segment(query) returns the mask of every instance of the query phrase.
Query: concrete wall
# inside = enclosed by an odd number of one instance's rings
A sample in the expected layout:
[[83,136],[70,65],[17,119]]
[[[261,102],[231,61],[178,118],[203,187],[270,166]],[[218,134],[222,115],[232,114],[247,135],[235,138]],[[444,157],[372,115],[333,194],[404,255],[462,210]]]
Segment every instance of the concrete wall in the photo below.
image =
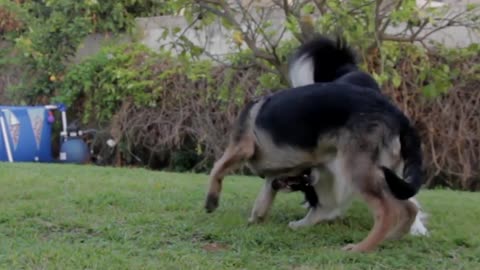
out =
[[[231,31],[222,27],[220,23],[216,23],[209,26],[202,31],[197,31],[188,25],[187,21],[181,16],[158,16],[160,17],[139,18],[136,20],[139,33],[139,41],[156,50],[163,46],[170,48],[176,41],[176,37],[172,35],[168,35],[166,39],[161,38],[165,28],[172,30],[179,27],[184,34],[197,45],[205,49],[208,54],[218,57],[221,57],[238,49],[231,39]],[[480,43],[480,37],[479,33],[474,33],[463,27],[450,27],[432,35],[430,39],[441,42],[450,47],[465,47],[473,42]],[[85,40],[84,44],[79,50],[75,61],[79,61],[86,56],[97,52],[101,45],[107,42],[126,42],[132,39],[128,37],[109,37],[98,35],[91,35]],[[278,30],[282,28],[285,21],[282,11],[275,11],[270,14],[270,18],[274,22],[272,27]],[[387,33],[394,34],[398,32],[401,28],[396,28],[392,27],[387,29]],[[460,8],[464,5],[456,3],[452,9]],[[471,0],[463,2],[480,2],[480,0]],[[283,38],[290,38],[291,36],[287,34]]]
[[[157,16],[159,17],[137,18],[136,20],[137,28],[136,39],[154,50],[158,50],[162,46],[169,48],[174,52],[179,51],[180,48],[174,49],[177,42],[178,35],[171,34],[175,28],[180,28],[182,33],[195,44],[204,49],[207,53],[203,57],[213,56],[221,58],[226,55],[233,52],[239,48],[232,42],[232,31],[225,28],[219,23],[214,23],[206,27],[199,31],[189,25],[189,24],[183,16]],[[126,37],[114,37],[95,34],[88,36],[78,51],[75,61],[76,63],[85,57],[96,52],[101,48],[102,44],[123,42],[127,42],[133,39]],[[283,27],[284,17],[281,11],[276,11],[271,13],[269,17],[275,22],[271,28],[279,30]],[[165,28],[169,28],[170,34],[166,38],[162,38]],[[291,38],[290,34],[286,34],[283,38]],[[245,48],[246,44],[241,47]]]

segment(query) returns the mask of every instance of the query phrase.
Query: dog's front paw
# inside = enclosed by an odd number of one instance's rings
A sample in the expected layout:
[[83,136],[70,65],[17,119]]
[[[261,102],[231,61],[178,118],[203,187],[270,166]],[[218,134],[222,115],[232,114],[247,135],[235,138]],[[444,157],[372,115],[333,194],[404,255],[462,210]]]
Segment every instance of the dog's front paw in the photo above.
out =
[[358,244],[349,244],[345,245],[342,249],[343,251],[352,252],[361,252],[363,251],[359,246]]
[[348,244],[343,247],[342,248],[343,251],[354,252],[357,250],[357,245],[355,244]]
[[349,244],[345,245],[342,249],[344,251],[355,253],[363,252],[367,252],[371,251],[371,248],[369,248],[364,245],[360,244]]
[[265,218],[263,217],[252,215],[248,220],[248,225],[252,225],[257,224],[264,222]]
[[219,199],[218,195],[214,194],[208,194],[206,200],[205,205],[205,209],[207,213],[211,213],[217,209],[219,205]]
[[289,222],[288,226],[293,230],[296,230],[301,228],[307,226],[302,218],[301,220],[293,221]]
[[248,219],[248,225],[253,225],[259,222],[258,221],[256,218],[252,217],[251,217],[249,218]]

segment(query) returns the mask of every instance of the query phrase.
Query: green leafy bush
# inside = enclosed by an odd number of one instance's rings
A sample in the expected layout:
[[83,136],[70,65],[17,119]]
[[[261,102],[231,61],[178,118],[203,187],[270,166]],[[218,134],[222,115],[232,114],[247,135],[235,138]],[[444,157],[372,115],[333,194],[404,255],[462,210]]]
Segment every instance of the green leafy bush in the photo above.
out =
[[132,97],[136,105],[141,106],[155,106],[153,102],[161,89],[157,87],[156,80],[152,75],[151,66],[148,61],[152,61],[154,53],[140,45],[130,46],[129,44],[117,47],[109,47],[102,49],[102,51],[94,56],[75,66],[67,73],[61,86],[58,91],[56,100],[71,105],[81,97],[86,102],[82,105],[84,108],[84,114],[83,121],[89,121],[93,118],[101,122],[109,121],[125,97]]
[[[64,80],[57,92],[55,100],[66,104],[70,106],[75,104],[83,108],[83,121],[88,122],[94,120],[103,123],[110,121],[117,110],[126,99],[130,100],[135,107],[157,107],[163,91],[175,91],[175,89],[165,81],[171,81],[170,77],[179,74],[184,74],[186,78],[193,81],[202,80],[208,81],[209,73],[212,69],[210,61],[201,61],[189,63],[179,58],[175,59],[166,53],[157,53],[142,44],[137,43],[105,47],[98,53],[75,66],[65,75]],[[80,100],[84,104],[77,104]]]
[[[130,32],[135,28],[134,20],[136,16],[154,15],[173,12],[170,6],[158,1],[138,0],[128,0],[116,1],[112,0],[102,1],[93,0],[83,1],[57,0],[39,1],[14,1],[0,0],[0,12],[7,9],[13,17],[20,17],[21,29],[10,22],[0,20],[0,31],[3,25],[9,35],[4,37],[10,42],[8,58],[15,58],[17,65],[22,67],[21,83],[9,86],[13,96],[14,101],[24,103],[47,103],[60,85],[69,63],[80,45],[88,34],[95,33],[107,33],[115,35]],[[8,64],[3,67],[8,69]]]
[[192,61],[189,55],[175,57],[166,52],[155,52],[140,43],[106,46],[98,53],[71,68],[67,73],[56,94],[55,101],[63,102],[70,108],[71,118],[81,118],[84,124],[105,127],[119,144],[117,150],[124,160],[139,161],[131,158],[131,152],[138,156],[148,165],[151,159],[164,166],[184,170],[194,167],[203,168],[212,161],[212,157],[220,153],[226,137],[231,117],[236,114],[243,104],[254,96],[264,92],[260,82],[264,71],[254,68],[234,69],[224,66],[214,66],[210,60]]

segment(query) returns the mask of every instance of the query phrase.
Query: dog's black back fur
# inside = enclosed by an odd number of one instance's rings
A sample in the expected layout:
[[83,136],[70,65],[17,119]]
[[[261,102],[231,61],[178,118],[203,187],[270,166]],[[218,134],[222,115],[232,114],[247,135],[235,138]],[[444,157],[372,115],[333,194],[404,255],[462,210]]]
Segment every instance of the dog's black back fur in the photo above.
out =
[[377,83],[373,78],[373,77],[363,71],[357,70],[358,71],[353,71],[342,76],[335,80],[335,82],[339,82],[348,83],[359,86],[363,87],[367,90],[375,90],[380,92],[380,87]]
[[[389,127],[392,132],[400,136],[402,158],[405,162],[404,175],[410,183],[402,184],[403,180],[399,178],[393,178],[394,173],[385,175],[387,182],[392,189],[392,193],[399,199],[409,198],[417,192],[422,183],[420,139],[417,133],[403,113],[379,92],[366,89],[352,84],[334,82],[315,84],[284,90],[266,98],[255,122],[256,126],[267,131],[278,146],[286,145],[295,146],[306,150],[315,148],[320,137],[329,133],[334,133],[341,128],[354,130],[361,122],[363,130],[379,122]],[[389,169],[383,168],[384,171]]]
[[321,135],[347,125],[361,115],[366,118],[382,118],[388,120],[392,117],[399,118],[389,121],[389,125],[394,126],[399,120],[403,120],[401,112],[384,97],[375,91],[367,91],[363,88],[350,84],[333,82],[309,85],[281,91],[275,95],[267,98],[256,120],[258,126],[269,131],[277,145],[293,145],[307,150],[315,147]]

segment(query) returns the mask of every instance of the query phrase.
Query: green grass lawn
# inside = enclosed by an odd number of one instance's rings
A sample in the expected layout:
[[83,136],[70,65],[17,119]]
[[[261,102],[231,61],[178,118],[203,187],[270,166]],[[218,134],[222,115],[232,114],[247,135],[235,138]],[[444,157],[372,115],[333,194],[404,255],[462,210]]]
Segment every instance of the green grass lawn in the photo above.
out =
[[425,209],[431,214],[428,225],[431,237],[408,236],[400,241],[387,242],[376,252],[368,254],[349,254],[340,250],[344,244],[360,240],[365,237],[372,225],[371,217],[363,203],[355,203],[344,218],[328,224],[320,224],[308,229],[293,231],[287,227],[288,221],[302,217],[306,210],[300,207],[301,193],[279,195],[268,220],[262,225],[247,226],[248,214],[262,182],[257,178],[234,176],[226,178],[219,209],[211,215],[202,210],[207,181],[206,175],[168,173],[126,168],[103,168],[90,166],[1,163],[0,168],[0,269],[7,269],[386,269],[480,269],[480,194],[442,190],[420,192],[419,197]]

